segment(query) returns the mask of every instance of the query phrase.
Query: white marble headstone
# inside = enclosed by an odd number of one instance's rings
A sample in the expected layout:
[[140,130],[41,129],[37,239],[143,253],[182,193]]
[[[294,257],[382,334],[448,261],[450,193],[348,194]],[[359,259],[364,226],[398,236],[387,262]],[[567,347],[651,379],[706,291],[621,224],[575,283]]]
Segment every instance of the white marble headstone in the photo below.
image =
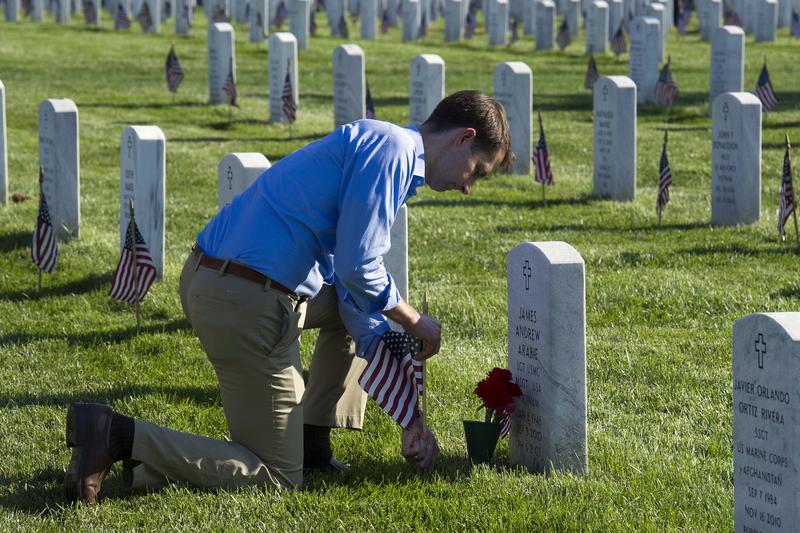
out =
[[380,10],[381,2],[378,0],[359,0],[360,4],[360,34],[362,39],[367,40],[375,40],[377,33],[377,21],[380,16]]
[[43,170],[42,187],[49,206],[52,226],[61,240],[80,237],[80,173],[79,124],[78,109],[71,99],[49,99],[42,101],[39,107],[39,164]]
[[344,1],[342,0],[325,0],[325,8],[332,37],[342,37],[339,28],[340,21],[345,14]]
[[336,127],[365,117],[365,63],[363,50],[356,44],[344,44],[336,47],[333,52],[333,76],[334,126]]
[[164,270],[164,245],[165,185],[165,140],[162,130],[156,126],[128,126],[122,134],[120,148],[121,179],[120,184],[120,251],[124,245],[128,224],[130,219],[129,200],[134,199],[136,224],[147,245],[157,271],[157,279],[161,280]]
[[20,0],[5,0],[5,18],[6,22],[15,22],[19,20],[20,16]]
[[289,4],[290,17],[289,28],[291,33],[294,34],[297,40],[297,46],[299,50],[303,50],[307,49],[310,36],[310,22],[312,3],[310,0],[292,0]]
[[565,0],[564,6],[564,17],[567,21],[570,36],[574,38],[578,35],[580,26],[579,23],[580,0]]
[[667,18],[667,14],[664,5],[659,3],[651,3],[648,8],[648,17],[654,18],[659,22],[660,32],[660,38],[654,43],[658,45],[659,60],[663,60],[665,56],[665,44],[668,33]]
[[630,25],[630,42],[629,71],[630,77],[637,86],[637,98],[639,103],[655,101],[655,90],[659,75],[659,63],[658,48],[652,45],[660,38],[660,23],[653,17],[636,17]]
[[297,51],[297,40],[293,34],[286,32],[278,32],[271,35],[269,39],[269,88],[270,118],[271,122],[282,122],[286,121],[283,111],[282,92],[286,77],[287,69],[291,70],[292,93],[295,103],[299,105],[299,89]]
[[608,3],[599,0],[591,3],[587,12],[586,25],[586,45],[585,52],[587,55],[594,54],[601,54],[606,53],[609,38],[608,31]]
[[794,312],[749,314],[736,322],[733,329],[733,438],[734,530],[738,532],[789,532],[800,531],[800,507],[797,496],[800,492],[800,476],[798,470],[800,443],[797,402],[800,397],[800,382],[797,378],[800,370],[800,313]]
[[56,0],[55,5],[56,10],[54,14],[55,21],[60,24],[69,22],[71,15],[70,4],[69,0]]
[[403,42],[416,41],[419,37],[419,32],[421,21],[421,6],[419,0],[403,0],[403,17],[402,38]]
[[606,0],[609,9],[608,26],[608,35],[610,40],[615,35],[621,24],[623,19],[623,5],[622,0]]
[[637,88],[632,79],[622,76],[602,77],[595,82],[593,90],[594,112],[594,172],[593,195],[619,201],[634,201],[636,189],[636,116]]
[[[142,3],[147,5],[150,15],[151,23],[148,27],[143,29],[144,33],[158,33],[160,29],[161,17],[161,0],[143,0]],[[135,13],[138,15],[138,11]]]
[[712,35],[721,26],[722,12],[722,0],[704,0],[701,6],[698,10],[698,14],[701,32],[701,36],[702,40],[707,41],[711,40]]
[[793,9],[792,0],[778,0],[778,25],[780,28],[790,26],[791,22],[792,12]]
[[538,4],[537,0],[524,0],[523,8],[523,33],[525,36],[534,35],[535,33],[536,19]]
[[743,88],[745,43],[745,34],[741,28],[734,26],[722,26],[713,32],[712,37],[710,60],[710,82],[709,99],[712,103],[718,95],[728,92],[741,92]]
[[271,165],[269,161],[262,153],[228,153],[220,161],[218,167],[218,204],[219,210],[231,203],[234,197],[243,191]]
[[249,28],[249,42],[254,43],[261,43],[269,34],[269,0],[250,0],[248,12],[249,18],[248,22]]
[[487,16],[488,26],[487,30],[488,34],[488,44],[492,46],[497,45],[505,45],[508,41],[509,17],[509,9],[508,0],[488,0],[488,11]]
[[193,21],[193,5],[192,0],[174,0],[175,18],[175,33],[178,35],[186,35],[190,33]]
[[545,0],[538,3],[537,10],[535,38],[535,46],[536,50],[552,50],[554,41],[555,9],[555,4],[550,0]]
[[585,275],[583,259],[573,247],[564,242],[527,242],[516,246],[507,256],[508,342],[508,367],[523,392],[512,418],[509,445],[509,462],[513,465],[520,465],[535,473],[564,470],[586,475],[588,468],[587,417]]
[[31,22],[42,22],[44,17],[45,9],[45,5],[44,0],[32,0],[31,5]]
[[445,18],[445,31],[444,42],[451,42],[460,41],[462,34],[464,21],[461,16],[462,10],[462,0],[444,0]]
[[439,102],[445,97],[445,63],[440,56],[433,54],[421,54],[414,57],[410,63],[409,76],[409,123],[414,126],[419,126],[426,120]]
[[227,103],[228,99],[223,89],[224,82],[232,68],[234,80],[236,79],[235,44],[233,27],[228,23],[214,23],[209,26],[208,33],[208,68],[209,90],[209,100],[210,104]]
[[409,277],[408,270],[408,222],[407,205],[402,205],[399,210],[390,232],[390,238],[391,246],[389,251],[383,256],[385,268],[391,275],[402,298],[408,300]]
[[747,224],[757,222],[760,214],[761,176],[761,102],[753,93],[723,93],[714,100],[712,108],[712,224],[723,225]]
[[0,205],[7,205],[8,199],[8,175],[7,152],[6,107],[5,104],[5,88],[1,79],[0,81]]
[[513,61],[497,64],[494,71],[494,98],[504,106],[509,126],[512,151],[516,156],[511,173],[528,175],[531,169],[532,141],[531,121],[532,117],[532,71],[526,63],[519,61]]
[[756,42],[774,42],[776,38],[778,23],[778,8],[776,0],[753,0],[757,2],[756,19]]

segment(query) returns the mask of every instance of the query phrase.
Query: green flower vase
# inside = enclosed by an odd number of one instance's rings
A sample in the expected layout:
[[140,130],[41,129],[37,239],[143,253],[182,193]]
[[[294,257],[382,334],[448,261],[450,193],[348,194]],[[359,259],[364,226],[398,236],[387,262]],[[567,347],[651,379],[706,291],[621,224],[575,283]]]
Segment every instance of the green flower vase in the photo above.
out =
[[467,447],[468,457],[473,464],[484,464],[490,461],[495,449],[500,436],[501,425],[496,423],[482,421],[464,420],[463,422]]

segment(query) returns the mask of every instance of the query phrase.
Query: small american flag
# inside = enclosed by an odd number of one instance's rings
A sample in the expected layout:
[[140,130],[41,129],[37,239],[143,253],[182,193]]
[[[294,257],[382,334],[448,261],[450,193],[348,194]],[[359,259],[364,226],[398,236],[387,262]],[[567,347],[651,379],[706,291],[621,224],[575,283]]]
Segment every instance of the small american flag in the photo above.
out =
[[427,36],[427,19],[425,14],[424,12],[421,16],[421,21],[419,29],[418,36],[420,38]]
[[728,10],[724,15],[725,26],[726,25],[738,26],[740,27],[742,26],[742,22],[735,10]]
[[388,9],[384,9],[382,13],[381,22],[381,32],[383,33],[387,33],[389,29],[391,24],[390,22]]
[[146,31],[152,26],[153,22],[150,12],[150,10],[147,2],[143,2],[140,10],[136,18],[140,24],[143,31]]
[[560,50],[564,50],[571,42],[571,37],[568,22],[566,18],[565,18],[560,26],[559,31],[556,38],[556,41],[560,49]]
[[755,95],[758,97],[762,104],[762,108],[764,112],[770,111],[779,103],[773,89],[768,72],[766,61],[765,61],[760,73],[755,89]]
[[33,8],[33,4],[32,0],[22,0],[21,5],[23,12],[24,17],[30,17],[32,14]]
[[670,62],[668,61],[661,70],[655,89],[655,99],[657,103],[666,107],[672,107],[674,103],[675,98],[679,92],[677,84],[673,81],[670,70]]
[[125,9],[121,3],[117,3],[117,10],[115,18],[115,30],[126,29],[130,29],[130,21],[128,17]]
[[167,0],[165,0],[162,5],[162,21],[166,20],[170,18],[172,14],[172,2]]
[[784,158],[783,171],[782,177],[780,203],[778,215],[778,230],[781,237],[785,236],[785,224],[791,214],[795,211],[796,205],[795,196],[793,190],[793,184],[789,140],[787,134],[786,139],[786,150]]
[[165,77],[169,92],[175,93],[177,90],[184,76],[183,71],[177,56],[174,50],[174,46],[172,46],[166,59],[165,70]]
[[339,37],[349,38],[349,31],[347,23],[343,13],[339,21],[337,26]]
[[797,11],[793,11],[791,19],[791,26],[790,28],[791,36],[796,38],[800,38],[800,15]]
[[510,19],[510,32],[511,30],[510,44],[517,42],[519,38],[519,34],[518,30],[519,24],[518,20],[515,18]]
[[678,18],[678,30],[681,35],[687,35],[687,29],[691,21],[692,13],[692,8],[691,4],[683,6],[680,11]]
[[471,40],[474,35],[476,29],[477,23],[476,11],[475,4],[472,4],[469,9],[467,14],[464,35],[465,40]]
[[666,131],[662,149],[659,166],[659,189],[656,206],[657,213],[660,214],[670,199],[669,188],[672,182],[672,176],[666,150],[667,140],[667,134]]
[[[126,237],[120,259],[114,275],[109,295],[112,299],[135,304],[143,300],[146,295],[156,276],[156,269],[147,246],[133,219],[130,220],[126,232]],[[135,233],[135,267],[132,233]]]
[[184,0],[183,5],[182,11],[183,13],[183,17],[186,22],[188,28],[191,29],[192,25],[192,20],[190,8],[189,4],[189,0]]
[[291,63],[288,63],[287,70],[281,96],[282,102],[282,111],[285,118],[290,124],[296,121],[297,105],[293,96],[293,89],[291,79]]
[[365,118],[370,119],[376,119],[375,107],[372,98],[368,83],[366,86],[366,92],[365,107],[366,109]]
[[627,44],[623,28],[621,23],[611,40],[611,48],[614,54],[618,56],[627,52]]
[[592,90],[595,83],[599,78],[599,74],[596,62],[592,54],[590,58],[585,76],[584,87],[587,89]]
[[417,351],[410,346],[413,342],[408,334],[396,332],[388,332],[380,339],[375,353],[358,380],[360,386],[381,408],[403,428],[408,429],[419,414],[419,393],[423,391],[422,374],[422,363],[413,359],[412,354]]
[[32,240],[31,258],[34,264],[41,270],[49,274],[53,272],[56,266],[58,256],[57,239],[52,226],[52,220],[50,216],[49,209],[41,184],[43,176],[43,173],[40,167],[40,198],[39,207],[36,224]]
[[511,424],[511,413],[507,413],[501,418],[501,423],[500,438],[503,438],[507,436],[510,430]]
[[94,2],[90,0],[83,0],[83,11],[86,24],[92,25],[96,25],[98,22],[97,15],[97,11]]
[[288,11],[284,1],[280,0],[276,8],[275,15],[273,22],[274,27],[279,29],[288,16]]
[[549,159],[548,150],[543,125],[541,119],[541,115],[539,115],[540,136],[537,144],[533,152],[532,161],[535,167],[535,181],[544,185],[549,186],[555,185]]
[[237,103],[237,90],[233,72],[233,58],[231,58],[230,61],[229,73],[225,80],[223,84],[222,89],[228,96],[228,101],[229,105],[235,107],[239,107]]

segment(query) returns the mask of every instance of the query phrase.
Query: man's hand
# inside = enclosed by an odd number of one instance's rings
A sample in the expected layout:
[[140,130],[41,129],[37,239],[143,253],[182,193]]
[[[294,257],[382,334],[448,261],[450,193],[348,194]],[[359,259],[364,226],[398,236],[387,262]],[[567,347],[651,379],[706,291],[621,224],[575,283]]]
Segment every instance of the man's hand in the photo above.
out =
[[414,357],[415,360],[421,361],[429,358],[439,352],[441,341],[441,326],[439,322],[433,318],[427,315],[421,315],[409,304],[404,300],[401,299],[397,306],[390,310],[383,312],[387,317],[402,325],[405,331],[422,341],[422,349]]
[[403,430],[401,441],[401,452],[404,458],[422,471],[427,471],[431,469],[437,460],[439,452],[439,447],[435,437],[429,429],[423,429],[421,416],[418,416],[409,428]]

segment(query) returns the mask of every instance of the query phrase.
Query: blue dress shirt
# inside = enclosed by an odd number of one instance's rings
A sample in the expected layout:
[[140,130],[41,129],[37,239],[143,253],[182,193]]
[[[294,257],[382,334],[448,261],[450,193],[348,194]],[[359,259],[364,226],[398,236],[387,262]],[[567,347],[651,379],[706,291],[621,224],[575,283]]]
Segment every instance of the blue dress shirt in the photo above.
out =
[[424,150],[421,136],[417,130],[374,120],[360,120],[340,127],[327,136],[292,153],[268,169],[218,213],[197,236],[197,244],[205,254],[242,263],[277,281],[302,296],[314,297],[324,283],[333,284],[335,273],[337,289],[343,302],[353,306],[357,312],[369,315],[394,308],[400,299],[395,283],[384,267],[382,255],[390,249],[390,230],[399,209],[424,181]]

